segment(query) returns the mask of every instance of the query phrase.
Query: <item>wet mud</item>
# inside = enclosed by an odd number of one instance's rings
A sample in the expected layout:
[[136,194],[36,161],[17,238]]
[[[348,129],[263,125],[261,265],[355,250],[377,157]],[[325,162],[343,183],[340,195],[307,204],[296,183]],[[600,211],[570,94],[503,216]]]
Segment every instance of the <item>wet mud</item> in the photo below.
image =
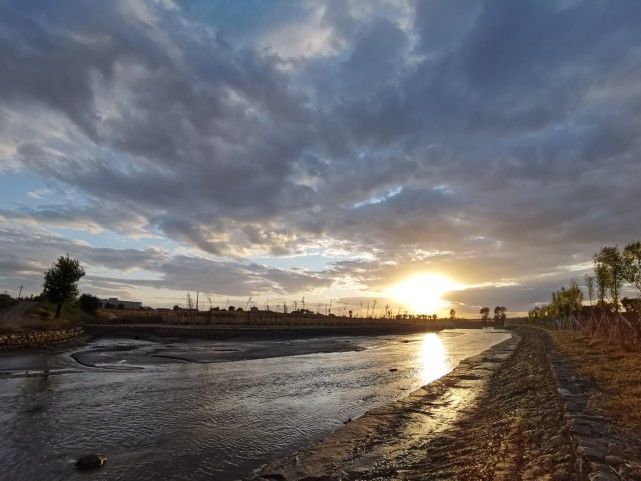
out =
[[585,479],[578,469],[579,463],[575,447],[564,421],[564,407],[559,396],[555,377],[552,373],[544,333],[531,329],[518,329],[513,338],[495,346],[484,353],[464,361],[448,375],[414,392],[408,397],[385,406],[373,409],[313,446],[288,457],[268,464],[253,479],[286,480],[478,480],[488,481],[511,480],[539,480],[568,481]]

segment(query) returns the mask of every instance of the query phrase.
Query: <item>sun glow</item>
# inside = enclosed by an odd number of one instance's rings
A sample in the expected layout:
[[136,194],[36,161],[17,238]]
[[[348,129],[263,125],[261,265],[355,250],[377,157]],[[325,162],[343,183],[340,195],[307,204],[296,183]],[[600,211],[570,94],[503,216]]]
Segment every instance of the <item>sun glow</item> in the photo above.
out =
[[448,351],[443,342],[435,333],[428,333],[423,336],[417,356],[419,360],[420,370],[419,374],[421,385],[425,385],[442,376],[450,371],[450,364],[448,355]]
[[442,299],[442,295],[460,287],[456,283],[444,275],[432,273],[425,273],[412,276],[393,287],[391,290],[392,295],[399,301],[418,314],[429,314],[438,313],[448,307],[448,303]]

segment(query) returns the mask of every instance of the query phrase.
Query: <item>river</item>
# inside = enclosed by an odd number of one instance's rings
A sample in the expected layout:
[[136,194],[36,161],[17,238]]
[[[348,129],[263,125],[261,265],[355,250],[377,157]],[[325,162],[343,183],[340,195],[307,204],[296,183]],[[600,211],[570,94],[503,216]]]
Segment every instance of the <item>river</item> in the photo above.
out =
[[[213,341],[167,342],[101,338],[81,346],[53,351],[4,353],[0,357],[0,480],[130,480],[163,479],[190,480],[235,480],[247,475],[268,461],[311,444],[371,408],[403,396],[451,371],[458,362],[510,337],[506,331],[486,330],[447,330],[436,333],[366,337],[355,336],[293,341],[219,342]],[[76,472],[74,462],[81,454],[103,452],[108,459],[106,466],[90,474]],[[299,350],[331,351],[295,355],[279,355]],[[237,360],[247,351],[249,359]]]

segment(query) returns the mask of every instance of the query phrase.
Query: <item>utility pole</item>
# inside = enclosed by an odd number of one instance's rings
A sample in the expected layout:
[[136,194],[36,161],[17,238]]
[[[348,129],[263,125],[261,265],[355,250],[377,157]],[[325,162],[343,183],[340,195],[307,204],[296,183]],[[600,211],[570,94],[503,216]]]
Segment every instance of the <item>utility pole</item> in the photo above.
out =
[[198,312],[199,308],[199,292],[197,291],[196,309]]
[[23,289],[23,285],[20,285],[18,299],[21,299],[21,294]]

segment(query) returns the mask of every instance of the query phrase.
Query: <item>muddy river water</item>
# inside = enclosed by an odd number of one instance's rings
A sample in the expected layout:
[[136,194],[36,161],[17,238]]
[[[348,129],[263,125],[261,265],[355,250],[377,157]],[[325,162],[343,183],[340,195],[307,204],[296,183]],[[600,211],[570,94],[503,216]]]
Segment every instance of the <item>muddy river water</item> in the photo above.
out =
[[[121,339],[100,339],[81,346],[45,352],[1,353],[0,360],[0,479],[15,480],[143,480],[147,479],[222,480],[241,479],[268,461],[308,445],[342,426],[344,421],[360,416],[367,410],[403,396],[452,370],[460,360],[477,354],[511,336],[506,331],[484,330],[447,330],[436,333],[366,337],[325,337],[320,339],[268,341],[152,341]],[[73,463],[81,454],[103,452],[109,458],[104,468],[90,474],[76,472]]]

